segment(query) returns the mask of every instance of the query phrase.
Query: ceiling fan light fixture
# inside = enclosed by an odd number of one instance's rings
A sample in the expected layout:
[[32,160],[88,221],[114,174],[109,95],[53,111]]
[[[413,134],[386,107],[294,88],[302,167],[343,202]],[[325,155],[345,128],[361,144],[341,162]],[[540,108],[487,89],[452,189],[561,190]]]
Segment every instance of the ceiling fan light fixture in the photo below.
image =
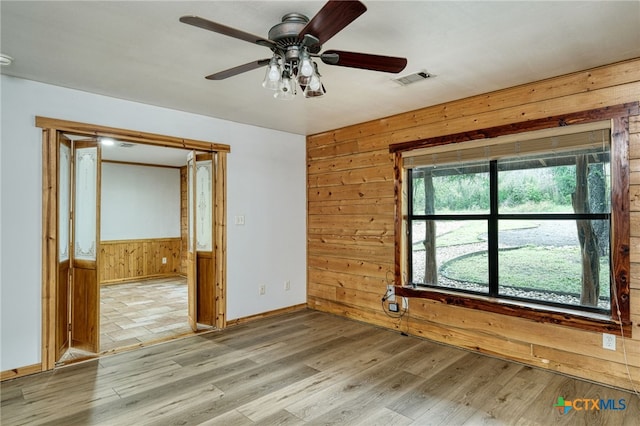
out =
[[300,57],[299,75],[305,77],[311,77],[315,70],[311,60],[305,49],[303,51]]
[[274,55],[271,60],[267,67],[264,79],[262,85],[265,88],[272,90],[278,90],[280,84],[281,76],[281,70],[279,64],[278,58]]
[[304,89],[309,83],[315,71],[314,64],[311,59],[306,48],[303,48],[298,62],[297,70],[297,80],[299,85]]
[[319,87],[315,89],[313,89],[311,85],[305,87],[304,94],[305,98],[312,98],[324,96],[326,92],[324,85],[320,83]]
[[305,98],[318,97],[323,96],[326,92],[326,91],[320,79],[320,76],[317,70],[317,64],[313,62],[314,68],[314,72],[309,78],[307,83],[304,88],[304,94]]
[[278,89],[274,95],[274,98],[281,100],[291,100],[295,98],[296,92],[296,84],[295,80],[291,78],[290,72],[286,69],[282,72],[282,77],[279,83]]
[[297,79],[297,81],[301,88],[304,90],[305,87],[309,84],[311,77],[306,77],[300,74],[298,74]]
[[310,58],[318,58],[328,65],[356,68],[374,71],[396,73],[401,72],[407,65],[406,58],[370,54],[337,50],[331,50],[321,53],[323,44],[350,24],[367,10],[366,6],[358,0],[330,0],[310,19],[301,13],[288,13],[282,17],[282,21],[271,28],[268,33],[268,39],[196,16],[181,16],[180,22],[233,38],[252,43],[270,49],[273,54],[271,59],[267,58],[254,61],[206,76],[207,80],[221,80],[268,65],[262,86],[276,91],[274,98],[287,100],[295,98],[298,84],[305,97],[319,97],[326,93],[318,72],[317,64]]

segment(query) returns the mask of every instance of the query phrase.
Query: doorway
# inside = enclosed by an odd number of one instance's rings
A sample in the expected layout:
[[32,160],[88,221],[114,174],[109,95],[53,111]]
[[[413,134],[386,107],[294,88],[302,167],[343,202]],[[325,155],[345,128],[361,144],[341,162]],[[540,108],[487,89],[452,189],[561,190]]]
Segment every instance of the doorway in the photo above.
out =
[[154,278],[123,282],[111,285],[101,285],[100,292],[101,319],[100,324],[100,353],[121,351],[125,348],[174,339],[193,333],[187,317],[188,307],[187,281],[186,276],[174,275],[161,278]]
[[[189,242],[192,261],[187,263],[189,322],[194,332],[208,325],[223,329],[226,324],[225,314],[226,272],[226,155],[229,151],[229,146],[199,141],[179,139],[165,136],[38,117],[35,124],[43,130],[43,370],[51,369],[67,347],[75,347],[98,354],[100,346],[99,320],[100,316],[100,224],[100,137],[109,137],[125,143],[178,148],[190,150],[189,181],[193,189],[189,189]],[[208,170],[208,201],[202,199],[203,189],[196,190],[196,186],[204,177],[202,170]],[[87,162],[93,169],[76,158],[86,145],[91,146],[92,161]],[[209,252],[195,245],[202,233],[209,231]],[[87,169],[95,178],[96,190],[87,195]],[[204,218],[197,214],[196,204],[201,211],[208,202],[209,209]],[[70,166],[65,166],[65,155],[72,159]],[[65,203],[71,207],[66,218]],[[69,182],[64,178],[69,167]],[[90,139],[92,143],[86,140],[73,142],[83,138]],[[83,186],[85,193],[77,192]],[[82,178],[75,175],[81,170]],[[65,187],[70,189],[65,197]],[[89,228],[95,230],[87,234]]]

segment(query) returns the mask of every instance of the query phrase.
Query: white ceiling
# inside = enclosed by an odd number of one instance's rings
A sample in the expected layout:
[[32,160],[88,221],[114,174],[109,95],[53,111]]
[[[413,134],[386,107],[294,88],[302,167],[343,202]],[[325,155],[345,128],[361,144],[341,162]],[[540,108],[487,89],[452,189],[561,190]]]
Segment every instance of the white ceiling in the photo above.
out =
[[[175,167],[181,167],[186,165],[188,156],[192,151],[190,150],[171,147],[166,147],[134,143],[124,140],[119,140],[112,138],[97,138],[101,145],[101,160],[126,163],[134,163],[164,166]],[[71,133],[65,133],[66,138],[76,141],[91,141],[96,140],[85,135],[78,135]],[[103,142],[105,139],[109,140],[113,143],[107,143]]]
[[102,146],[101,155],[102,160],[107,160],[121,162],[129,162],[177,167],[181,167],[187,165],[187,157],[190,151],[180,149],[139,144],[133,144],[126,142],[123,147],[122,142],[117,141],[113,146]]
[[[299,94],[292,102],[274,100],[271,92],[261,87],[264,71],[259,69],[221,81],[206,81],[203,76],[271,55],[269,49],[180,23],[179,16],[196,15],[264,37],[286,12],[300,12],[312,17],[323,5],[324,1],[43,1],[0,1],[1,26],[1,52],[15,58],[11,66],[3,67],[1,73],[57,85],[298,134],[311,134],[495,90],[640,56],[640,1],[507,2],[363,1],[369,10],[325,44],[322,50],[335,49],[407,57],[409,66],[398,75],[319,64],[327,94],[323,98],[305,99]],[[390,79],[426,69],[438,77],[403,88]]]

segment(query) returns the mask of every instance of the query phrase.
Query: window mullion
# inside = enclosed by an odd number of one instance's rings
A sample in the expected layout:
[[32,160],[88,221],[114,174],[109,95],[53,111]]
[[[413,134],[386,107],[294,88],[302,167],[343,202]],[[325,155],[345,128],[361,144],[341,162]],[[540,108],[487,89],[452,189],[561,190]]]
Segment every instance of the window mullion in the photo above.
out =
[[498,209],[498,174],[497,161],[493,160],[490,164],[489,176],[490,180],[489,184],[490,190],[490,211],[488,223],[488,244],[489,280],[489,295],[493,297],[498,297]]

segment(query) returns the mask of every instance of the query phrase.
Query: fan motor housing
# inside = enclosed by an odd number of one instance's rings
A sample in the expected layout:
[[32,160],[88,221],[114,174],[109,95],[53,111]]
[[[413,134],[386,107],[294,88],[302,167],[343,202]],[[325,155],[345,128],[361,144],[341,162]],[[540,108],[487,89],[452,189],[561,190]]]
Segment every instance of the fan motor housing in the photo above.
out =
[[[279,48],[285,51],[295,46],[297,49],[303,43],[303,39],[299,38],[299,34],[309,21],[308,17],[302,14],[293,12],[295,13],[288,13],[282,17],[282,21],[271,28],[268,33],[268,38],[276,43]],[[312,53],[317,53],[322,46],[316,45],[308,47]]]
[[290,38],[298,40],[298,35],[300,32],[309,21],[308,17],[302,14],[296,13],[290,13],[282,16],[282,22],[277,24],[270,29],[268,35],[269,39],[277,43],[286,39]]

